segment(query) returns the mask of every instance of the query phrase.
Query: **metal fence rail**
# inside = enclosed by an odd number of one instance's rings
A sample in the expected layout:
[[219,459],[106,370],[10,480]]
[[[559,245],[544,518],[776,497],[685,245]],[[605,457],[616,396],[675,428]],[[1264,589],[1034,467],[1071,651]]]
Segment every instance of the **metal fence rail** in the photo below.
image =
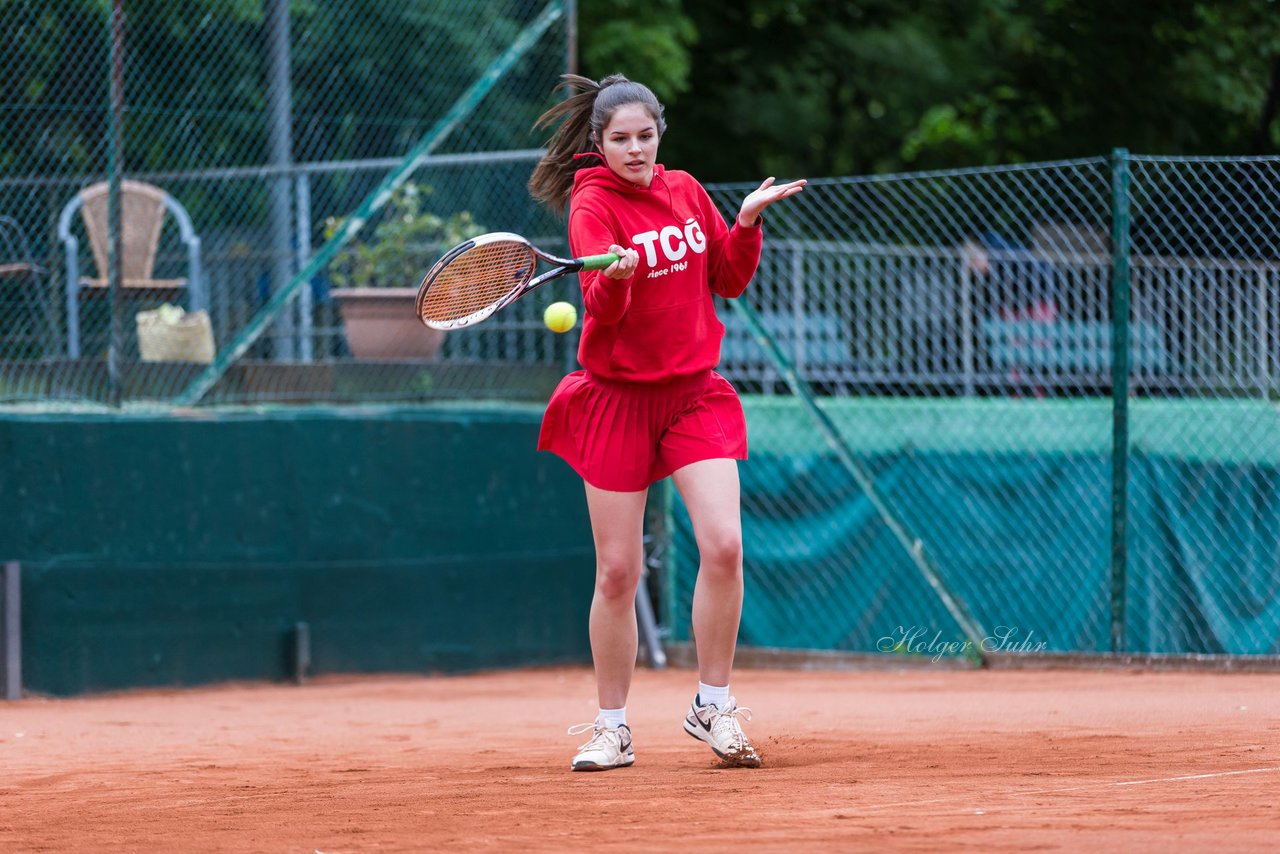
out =
[[[973,257],[964,247],[910,247],[780,239],[767,241],[754,287],[764,320],[792,360],[810,380],[832,394],[854,394],[873,389],[908,395],[1009,393],[1032,388],[1042,394],[1104,393],[1110,384],[1110,277],[1113,269],[1109,256],[999,250],[985,252],[983,273],[973,270]],[[1133,340],[1131,387],[1140,394],[1185,394],[1208,388],[1219,394],[1267,396],[1277,388],[1274,323],[1276,299],[1280,297],[1280,262],[1142,256],[1130,258],[1134,310],[1129,332]],[[778,381],[778,374],[764,361],[743,325],[730,317],[723,369],[734,378],[767,385]]]

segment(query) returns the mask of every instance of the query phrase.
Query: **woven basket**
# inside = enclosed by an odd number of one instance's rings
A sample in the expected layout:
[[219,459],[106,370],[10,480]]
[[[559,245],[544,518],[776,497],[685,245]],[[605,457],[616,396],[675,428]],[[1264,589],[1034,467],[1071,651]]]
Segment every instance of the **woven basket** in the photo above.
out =
[[138,312],[136,318],[138,343],[141,360],[145,362],[188,362],[209,364],[214,360],[215,351],[210,319],[206,310],[188,313],[175,306],[166,305],[153,310]]

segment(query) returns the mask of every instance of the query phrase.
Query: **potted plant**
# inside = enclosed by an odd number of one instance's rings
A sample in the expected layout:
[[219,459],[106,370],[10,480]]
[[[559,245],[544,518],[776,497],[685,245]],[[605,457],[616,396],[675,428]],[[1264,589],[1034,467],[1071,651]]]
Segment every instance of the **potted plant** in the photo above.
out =
[[[466,210],[445,218],[423,209],[429,189],[409,182],[395,191],[382,212],[377,225],[362,238],[358,236],[336,256],[330,269],[332,292],[339,305],[353,357],[368,360],[434,360],[442,345],[444,333],[424,326],[415,315],[414,302],[419,281],[445,250],[485,231]],[[326,238],[332,237],[341,225],[341,220],[331,218],[326,221]]]

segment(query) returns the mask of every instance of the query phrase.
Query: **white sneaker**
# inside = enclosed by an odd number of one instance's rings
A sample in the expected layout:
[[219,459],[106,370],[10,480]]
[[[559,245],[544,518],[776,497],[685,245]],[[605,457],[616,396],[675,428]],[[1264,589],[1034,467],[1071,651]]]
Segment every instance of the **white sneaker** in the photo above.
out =
[[690,735],[708,744],[719,758],[730,765],[753,768],[761,767],[762,761],[760,755],[752,745],[741,727],[739,716],[751,720],[750,708],[737,708],[735,698],[730,697],[725,707],[720,708],[713,704],[699,705],[696,697],[684,722],[684,729]]
[[573,726],[568,729],[568,735],[577,735],[592,730],[592,738],[580,747],[572,762],[572,771],[601,771],[633,765],[635,759],[630,728],[624,724],[614,728],[608,727],[599,722],[593,722]]

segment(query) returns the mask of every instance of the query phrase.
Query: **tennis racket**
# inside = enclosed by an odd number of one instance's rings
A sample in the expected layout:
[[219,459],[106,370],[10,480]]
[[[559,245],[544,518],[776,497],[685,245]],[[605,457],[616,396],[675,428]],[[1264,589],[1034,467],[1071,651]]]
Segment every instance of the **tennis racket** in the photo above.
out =
[[[449,250],[428,272],[418,290],[416,305],[417,316],[428,327],[444,330],[463,328],[480,322],[547,282],[577,271],[604,269],[619,259],[611,253],[574,259],[562,259],[539,249],[520,236],[512,233],[498,232],[482,235],[466,241]],[[535,277],[538,259],[556,266],[552,269]]]

